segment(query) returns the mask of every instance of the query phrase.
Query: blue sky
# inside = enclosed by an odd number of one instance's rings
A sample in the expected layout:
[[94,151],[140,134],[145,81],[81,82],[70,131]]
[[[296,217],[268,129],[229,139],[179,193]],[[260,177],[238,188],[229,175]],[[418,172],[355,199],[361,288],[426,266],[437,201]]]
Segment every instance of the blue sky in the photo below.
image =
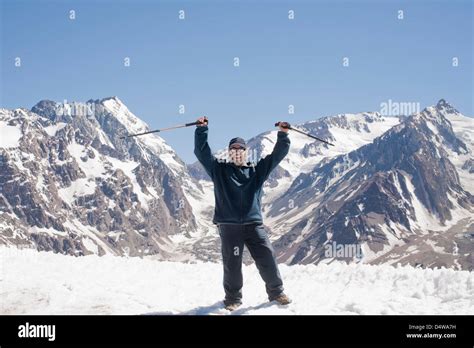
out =
[[[272,128],[275,121],[284,119],[296,123],[343,112],[380,111],[380,104],[387,101],[418,102],[424,107],[444,98],[466,115],[474,116],[473,91],[473,6],[470,0],[432,1],[156,1],[42,1],[1,0],[1,105],[8,108],[31,107],[41,99],[82,101],[116,95],[137,115],[155,129],[194,120],[200,115],[207,115],[211,121],[210,143],[214,150],[224,147],[230,138],[237,136],[248,138]],[[193,162],[193,132],[189,128],[161,134],[186,162]],[[14,66],[15,57],[22,57],[21,68]],[[178,20],[179,10],[185,10],[186,20]],[[75,10],[76,20],[69,20],[69,10]],[[288,10],[294,10],[295,20],[288,20]],[[349,67],[342,67],[343,57],[349,57]],[[452,67],[452,57],[458,57],[459,67]],[[295,105],[295,114],[288,115],[289,104]],[[130,67],[124,67],[124,57],[130,57]],[[234,57],[240,57],[240,67],[234,67]],[[404,20],[397,19],[399,9],[404,11]],[[178,113],[179,105],[185,105],[185,114]]]

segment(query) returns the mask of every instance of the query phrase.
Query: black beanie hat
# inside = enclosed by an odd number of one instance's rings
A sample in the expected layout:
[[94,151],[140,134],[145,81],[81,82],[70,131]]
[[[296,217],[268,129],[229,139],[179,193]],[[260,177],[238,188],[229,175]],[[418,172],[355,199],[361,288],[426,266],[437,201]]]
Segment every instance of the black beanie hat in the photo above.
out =
[[243,148],[246,149],[246,144],[245,140],[239,137],[238,137],[231,139],[229,143],[229,149],[233,144],[237,144],[239,145]]

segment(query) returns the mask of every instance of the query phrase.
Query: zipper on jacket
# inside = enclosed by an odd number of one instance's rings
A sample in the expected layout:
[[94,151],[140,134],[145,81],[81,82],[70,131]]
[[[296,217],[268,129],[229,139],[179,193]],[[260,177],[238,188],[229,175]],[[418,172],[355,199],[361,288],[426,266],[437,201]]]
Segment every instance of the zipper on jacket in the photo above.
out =
[[243,202],[243,197],[242,188],[240,191],[240,221],[242,224],[243,220],[243,206],[242,208]]

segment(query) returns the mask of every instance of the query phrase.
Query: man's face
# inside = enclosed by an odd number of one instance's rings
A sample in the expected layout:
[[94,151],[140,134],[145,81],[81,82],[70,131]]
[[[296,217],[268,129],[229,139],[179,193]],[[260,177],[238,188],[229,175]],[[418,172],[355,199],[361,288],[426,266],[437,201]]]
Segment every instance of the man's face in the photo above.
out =
[[247,161],[247,150],[239,145],[232,145],[229,149],[229,158],[231,162],[238,166],[246,165]]

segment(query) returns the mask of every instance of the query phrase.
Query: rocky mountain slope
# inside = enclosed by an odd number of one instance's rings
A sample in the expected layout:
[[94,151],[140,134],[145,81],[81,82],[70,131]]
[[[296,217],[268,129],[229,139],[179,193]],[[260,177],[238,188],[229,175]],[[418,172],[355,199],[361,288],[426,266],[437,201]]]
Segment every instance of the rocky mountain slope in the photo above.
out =
[[[473,269],[474,215],[474,119],[464,116],[443,99],[436,105],[410,116],[390,117],[370,112],[330,116],[297,125],[300,129],[331,141],[337,146],[331,147],[292,131],[290,152],[265,183],[263,203],[266,228],[274,243],[279,260],[290,264],[327,263],[338,260],[372,263],[401,263],[429,267],[444,266],[462,269]],[[141,256],[145,255],[168,260],[220,260],[218,232],[211,221],[214,201],[212,184],[199,163],[186,166],[160,136],[154,135],[124,139],[121,135],[145,131],[149,128],[117,98],[113,97],[81,103],[60,104],[50,101],[41,101],[31,109],[0,110],[0,244],[25,246],[72,255],[105,254]],[[276,131],[269,131],[248,140],[253,161],[271,153],[276,137]],[[341,247],[345,250],[341,255],[333,252]]]
[[148,126],[130,112],[117,97],[99,100],[91,100],[86,103],[59,104],[51,101],[41,101],[31,109],[0,110],[0,130],[3,139],[0,148],[0,229],[0,242],[4,244],[31,245],[41,250],[50,250],[75,255],[110,253],[120,255],[159,255],[165,258],[173,247],[168,237],[180,233],[191,233],[198,228],[190,202],[200,194],[200,187],[190,177],[184,164],[170,147],[158,135],[122,139],[121,135],[147,130]]
[[[274,241],[279,260],[293,264],[327,262],[337,259],[375,263],[404,263],[427,266],[444,266],[468,269],[473,267],[473,192],[473,156],[474,123],[472,118],[465,117],[443,99],[435,106],[427,108],[418,114],[396,118],[383,116],[377,113],[346,114],[323,118],[296,126],[303,130],[336,143],[334,148],[292,132],[290,153],[271,176],[265,187],[264,206],[265,222]],[[257,152],[257,158],[270,152],[276,137],[275,132],[267,132],[249,140],[249,147]],[[199,171],[199,164],[193,164],[192,174],[202,182],[208,178]],[[349,252],[336,256],[327,254],[328,249],[346,248]],[[352,247],[359,253],[350,253]]]
[[[449,116],[461,118],[460,114],[443,100],[435,106],[427,108],[418,114],[411,116],[370,143],[348,153],[319,163],[311,172],[302,174],[296,178],[290,188],[271,205],[267,212],[275,227],[288,231],[281,236],[276,243],[280,259],[290,263],[311,263],[331,260],[326,252],[330,245],[360,246],[361,252],[358,256],[366,262],[404,262],[435,266],[454,266],[472,269],[473,244],[468,233],[474,222],[472,217],[474,198],[461,182],[456,166],[449,159],[455,156],[463,158],[472,156],[472,151],[454,132]],[[354,260],[357,255],[343,256]]]

